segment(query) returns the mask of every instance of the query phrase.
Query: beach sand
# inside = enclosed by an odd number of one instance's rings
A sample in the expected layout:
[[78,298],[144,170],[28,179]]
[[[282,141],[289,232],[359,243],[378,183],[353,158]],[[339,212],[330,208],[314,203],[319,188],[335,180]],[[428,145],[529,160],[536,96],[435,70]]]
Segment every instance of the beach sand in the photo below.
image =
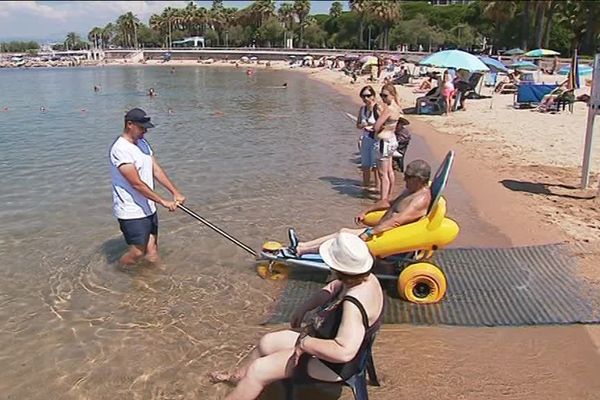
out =
[[[600,290],[600,200],[592,198],[597,190],[600,168],[600,139],[596,138],[594,149],[592,188],[578,189],[587,111],[584,103],[576,103],[573,115],[567,111],[552,115],[511,108],[513,95],[496,95],[493,99],[467,100],[467,110],[444,116],[408,116],[414,134],[424,139],[438,160],[450,149],[456,150],[457,159],[452,178],[458,181],[474,205],[474,219],[490,223],[496,231],[487,241],[479,237],[487,232],[463,232],[467,239],[500,245],[521,245],[566,242],[573,246],[578,273],[596,290]],[[418,397],[447,399],[600,399],[600,326],[592,325],[519,327],[508,328],[419,327],[408,325],[385,325],[376,341],[374,351],[375,363],[383,382],[383,387],[369,389],[371,397],[377,399],[406,399]],[[365,83],[363,76],[354,84],[338,70],[300,68],[295,70],[332,86],[342,95],[358,100],[358,91]],[[397,86],[403,107],[414,107],[414,87]],[[194,61],[171,61],[167,65],[201,65]],[[272,62],[271,69],[290,69],[282,62]],[[240,65],[241,68],[265,69],[265,65]],[[341,399],[352,399],[351,393],[345,388]],[[234,66],[230,63],[217,62],[213,66]],[[559,76],[544,79],[564,79]]]

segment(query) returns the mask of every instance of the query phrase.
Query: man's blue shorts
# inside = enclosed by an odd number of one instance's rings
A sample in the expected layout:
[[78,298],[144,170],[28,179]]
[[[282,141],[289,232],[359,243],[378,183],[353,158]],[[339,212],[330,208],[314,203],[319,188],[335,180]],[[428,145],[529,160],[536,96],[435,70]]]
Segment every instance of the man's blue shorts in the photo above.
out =
[[137,245],[146,246],[149,240],[151,234],[158,236],[158,220],[157,213],[155,213],[146,217],[134,219],[118,219],[121,230],[128,245]]

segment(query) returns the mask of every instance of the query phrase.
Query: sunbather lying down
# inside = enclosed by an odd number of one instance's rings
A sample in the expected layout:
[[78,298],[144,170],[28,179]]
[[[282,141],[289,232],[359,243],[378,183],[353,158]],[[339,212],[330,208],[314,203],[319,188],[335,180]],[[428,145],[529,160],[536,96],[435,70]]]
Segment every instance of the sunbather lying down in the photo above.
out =
[[[404,174],[406,186],[405,190],[391,202],[384,200],[379,201],[355,217],[355,223],[359,226],[363,222],[367,213],[374,211],[387,210],[376,226],[367,228],[342,228],[340,232],[346,232],[359,236],[363,241],[367,241],[372,237],[381,233],[416,221],[426,215],[431,199],[431,191],[429,185],[431,169],[428,163],[422,160],[415,160],[407,165]],[[289,247],[281,249],[281,255],[285,257],[296,257],[304,254],[317,253],[321,244],[328,240],[337,236],[338,232],[305,242],[299,242],[294,231],[290,229],[290,239],[291,243]]]

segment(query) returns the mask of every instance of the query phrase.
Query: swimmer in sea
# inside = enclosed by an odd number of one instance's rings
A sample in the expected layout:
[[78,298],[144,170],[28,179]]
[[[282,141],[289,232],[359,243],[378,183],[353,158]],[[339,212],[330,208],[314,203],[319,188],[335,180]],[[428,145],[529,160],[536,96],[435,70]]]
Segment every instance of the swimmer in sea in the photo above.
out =
[[94,92],[98,92],[100,91],[100,87],[96,85],[95,84],[93,88]]
[[154,88],[150,88],[148,91],[147,95],[152,97],[157,96],[157,93]]

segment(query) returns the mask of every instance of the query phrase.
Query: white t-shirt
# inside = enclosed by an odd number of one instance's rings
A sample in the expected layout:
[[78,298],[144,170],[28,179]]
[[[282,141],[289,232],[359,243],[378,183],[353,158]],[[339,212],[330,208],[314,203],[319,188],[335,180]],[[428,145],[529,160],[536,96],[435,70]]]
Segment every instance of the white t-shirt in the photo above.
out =
[[141,180],[154,190],[153,165],[152,158],[153,152],[148,142],[143,139],[139,139],[135,145],[122,137],[119,137],[113,144],[110,149],[110,167],[112,183],[113,205],[113,213],[116,218],[121,219],[131,219],[142,218],[154,214],[156,210],[154,201],[148,199],[135,189],[131,185],[124,177],[119,170],[118,167],[124,164],[133,164],[137,170]]

